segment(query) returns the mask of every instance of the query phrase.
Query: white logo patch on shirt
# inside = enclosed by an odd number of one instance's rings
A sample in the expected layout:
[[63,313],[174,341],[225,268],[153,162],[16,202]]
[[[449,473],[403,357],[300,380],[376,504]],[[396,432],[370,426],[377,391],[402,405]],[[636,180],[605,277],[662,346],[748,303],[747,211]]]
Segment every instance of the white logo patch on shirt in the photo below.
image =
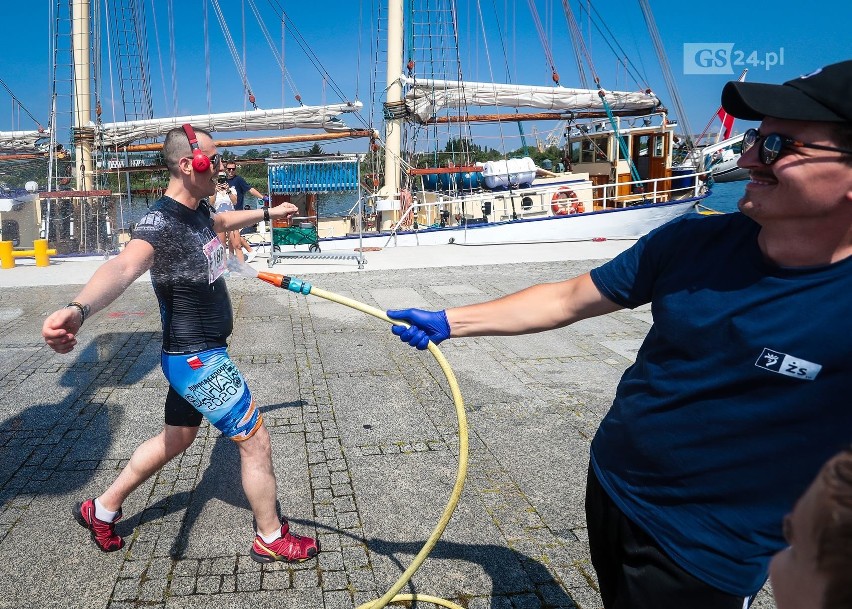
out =
[[139,221],[134,228],[134,231],[157,231],[162,229],[165,225],[165,220],[162,213],[158,211],[153,211],[145,214]]
[[761,368],[784,375],[805,380],[814,380],[823,366],[812,362],[783,353],[765,348],[754,365]]

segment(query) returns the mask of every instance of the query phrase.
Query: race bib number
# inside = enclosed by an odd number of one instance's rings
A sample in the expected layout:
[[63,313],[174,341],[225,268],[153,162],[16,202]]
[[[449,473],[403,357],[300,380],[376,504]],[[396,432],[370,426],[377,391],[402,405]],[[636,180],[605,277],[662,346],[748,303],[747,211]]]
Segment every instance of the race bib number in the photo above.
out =
[[225,249],[218,237],[214,237],[211,241],[204,245],[203,250],[208,263],[208,280],[210,284],[214,283],[226,270],[226,264]]

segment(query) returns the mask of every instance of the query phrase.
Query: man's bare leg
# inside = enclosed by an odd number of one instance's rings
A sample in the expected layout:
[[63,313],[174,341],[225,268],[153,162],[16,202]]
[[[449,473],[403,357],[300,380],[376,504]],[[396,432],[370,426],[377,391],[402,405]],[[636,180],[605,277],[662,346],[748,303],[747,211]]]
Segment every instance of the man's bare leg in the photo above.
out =
[[281,525],[276,508],[277,491],[276,480],[273,469],[271,455],[271,445],[269,433],[265,425],[261,425],[251,438],[238,442],[241,460],[242,484],[256,521],[258,532],[264,535],[272,535]]
[[163,432],[143,442],[134,452],[130,460],[113,483],[98,499],[99,503],[109,511],[118,511],[126,498],[137,488],[173,458],[188,448],[193,442],[198,433],[199,427],[183,427],[164,425]]
[[281,560],[293,562],[306,560],[315,556],[319,551],[319,545],[315,539],[295,534],[289,530],[289,524],[280,522],[276,507],[277,489],[271,458],[271,448],[269,434],[265,426],[262,425],[252,437],[239,443],[241,458],[243,486],[254,513],[258,534],[255,538],[250,554],[252,559],[261,563],[266,563]]

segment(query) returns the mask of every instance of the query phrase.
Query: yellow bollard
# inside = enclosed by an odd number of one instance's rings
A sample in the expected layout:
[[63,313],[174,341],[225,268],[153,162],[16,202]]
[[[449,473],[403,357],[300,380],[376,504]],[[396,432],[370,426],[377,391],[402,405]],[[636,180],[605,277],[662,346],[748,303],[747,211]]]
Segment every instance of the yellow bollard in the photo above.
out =
[[34,248],[29,250],[20,250],[14,251],[12,241],[0,241],[0,268],[6,269],[15,267],[15,258],[20,257],[27,257],[31,256],[35,258],[36,266],[45,267],[50,265],[49,256],[56,254],[56,249],[48,249],[48,241],[44,239],[34,240]]
[[0,241],[0,268],[7,269],[14,268],[15,264],[14,258],[12,254],[13,249],[13,245],[12,241]]
[[[36,239],[34,242],[34,251],[35,265],[38,267],[45,267],[50,265],[49,258],[48,241],[45,239]],[[53,249],[52,253],[57,253]]]

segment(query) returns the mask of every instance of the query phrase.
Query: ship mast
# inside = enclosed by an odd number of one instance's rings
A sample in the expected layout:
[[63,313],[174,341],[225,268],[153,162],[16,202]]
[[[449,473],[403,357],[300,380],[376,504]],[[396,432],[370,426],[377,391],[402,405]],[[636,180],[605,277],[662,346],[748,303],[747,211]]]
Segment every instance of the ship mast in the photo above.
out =
[[90,191],[94,185],[93,176],[92,149],[94,142],[94,132],[91,126],[91,79],[90,0],[73,0],[72,9],[72,40],[74,67],[73,93],[74,101],[74,140],[76,151],[76,177],[77,191]]
[[[403,49],[403,0],[388,0],[388,14],[387,85],[386,108],[398,108],[402,102],[402,85],[399,78],[402,73]],[[384,185],[380,191],[383,197],[393,197],[399,192],[400,184],[400,166],[402,118],[386,118],[385,127],[385,154]]]

